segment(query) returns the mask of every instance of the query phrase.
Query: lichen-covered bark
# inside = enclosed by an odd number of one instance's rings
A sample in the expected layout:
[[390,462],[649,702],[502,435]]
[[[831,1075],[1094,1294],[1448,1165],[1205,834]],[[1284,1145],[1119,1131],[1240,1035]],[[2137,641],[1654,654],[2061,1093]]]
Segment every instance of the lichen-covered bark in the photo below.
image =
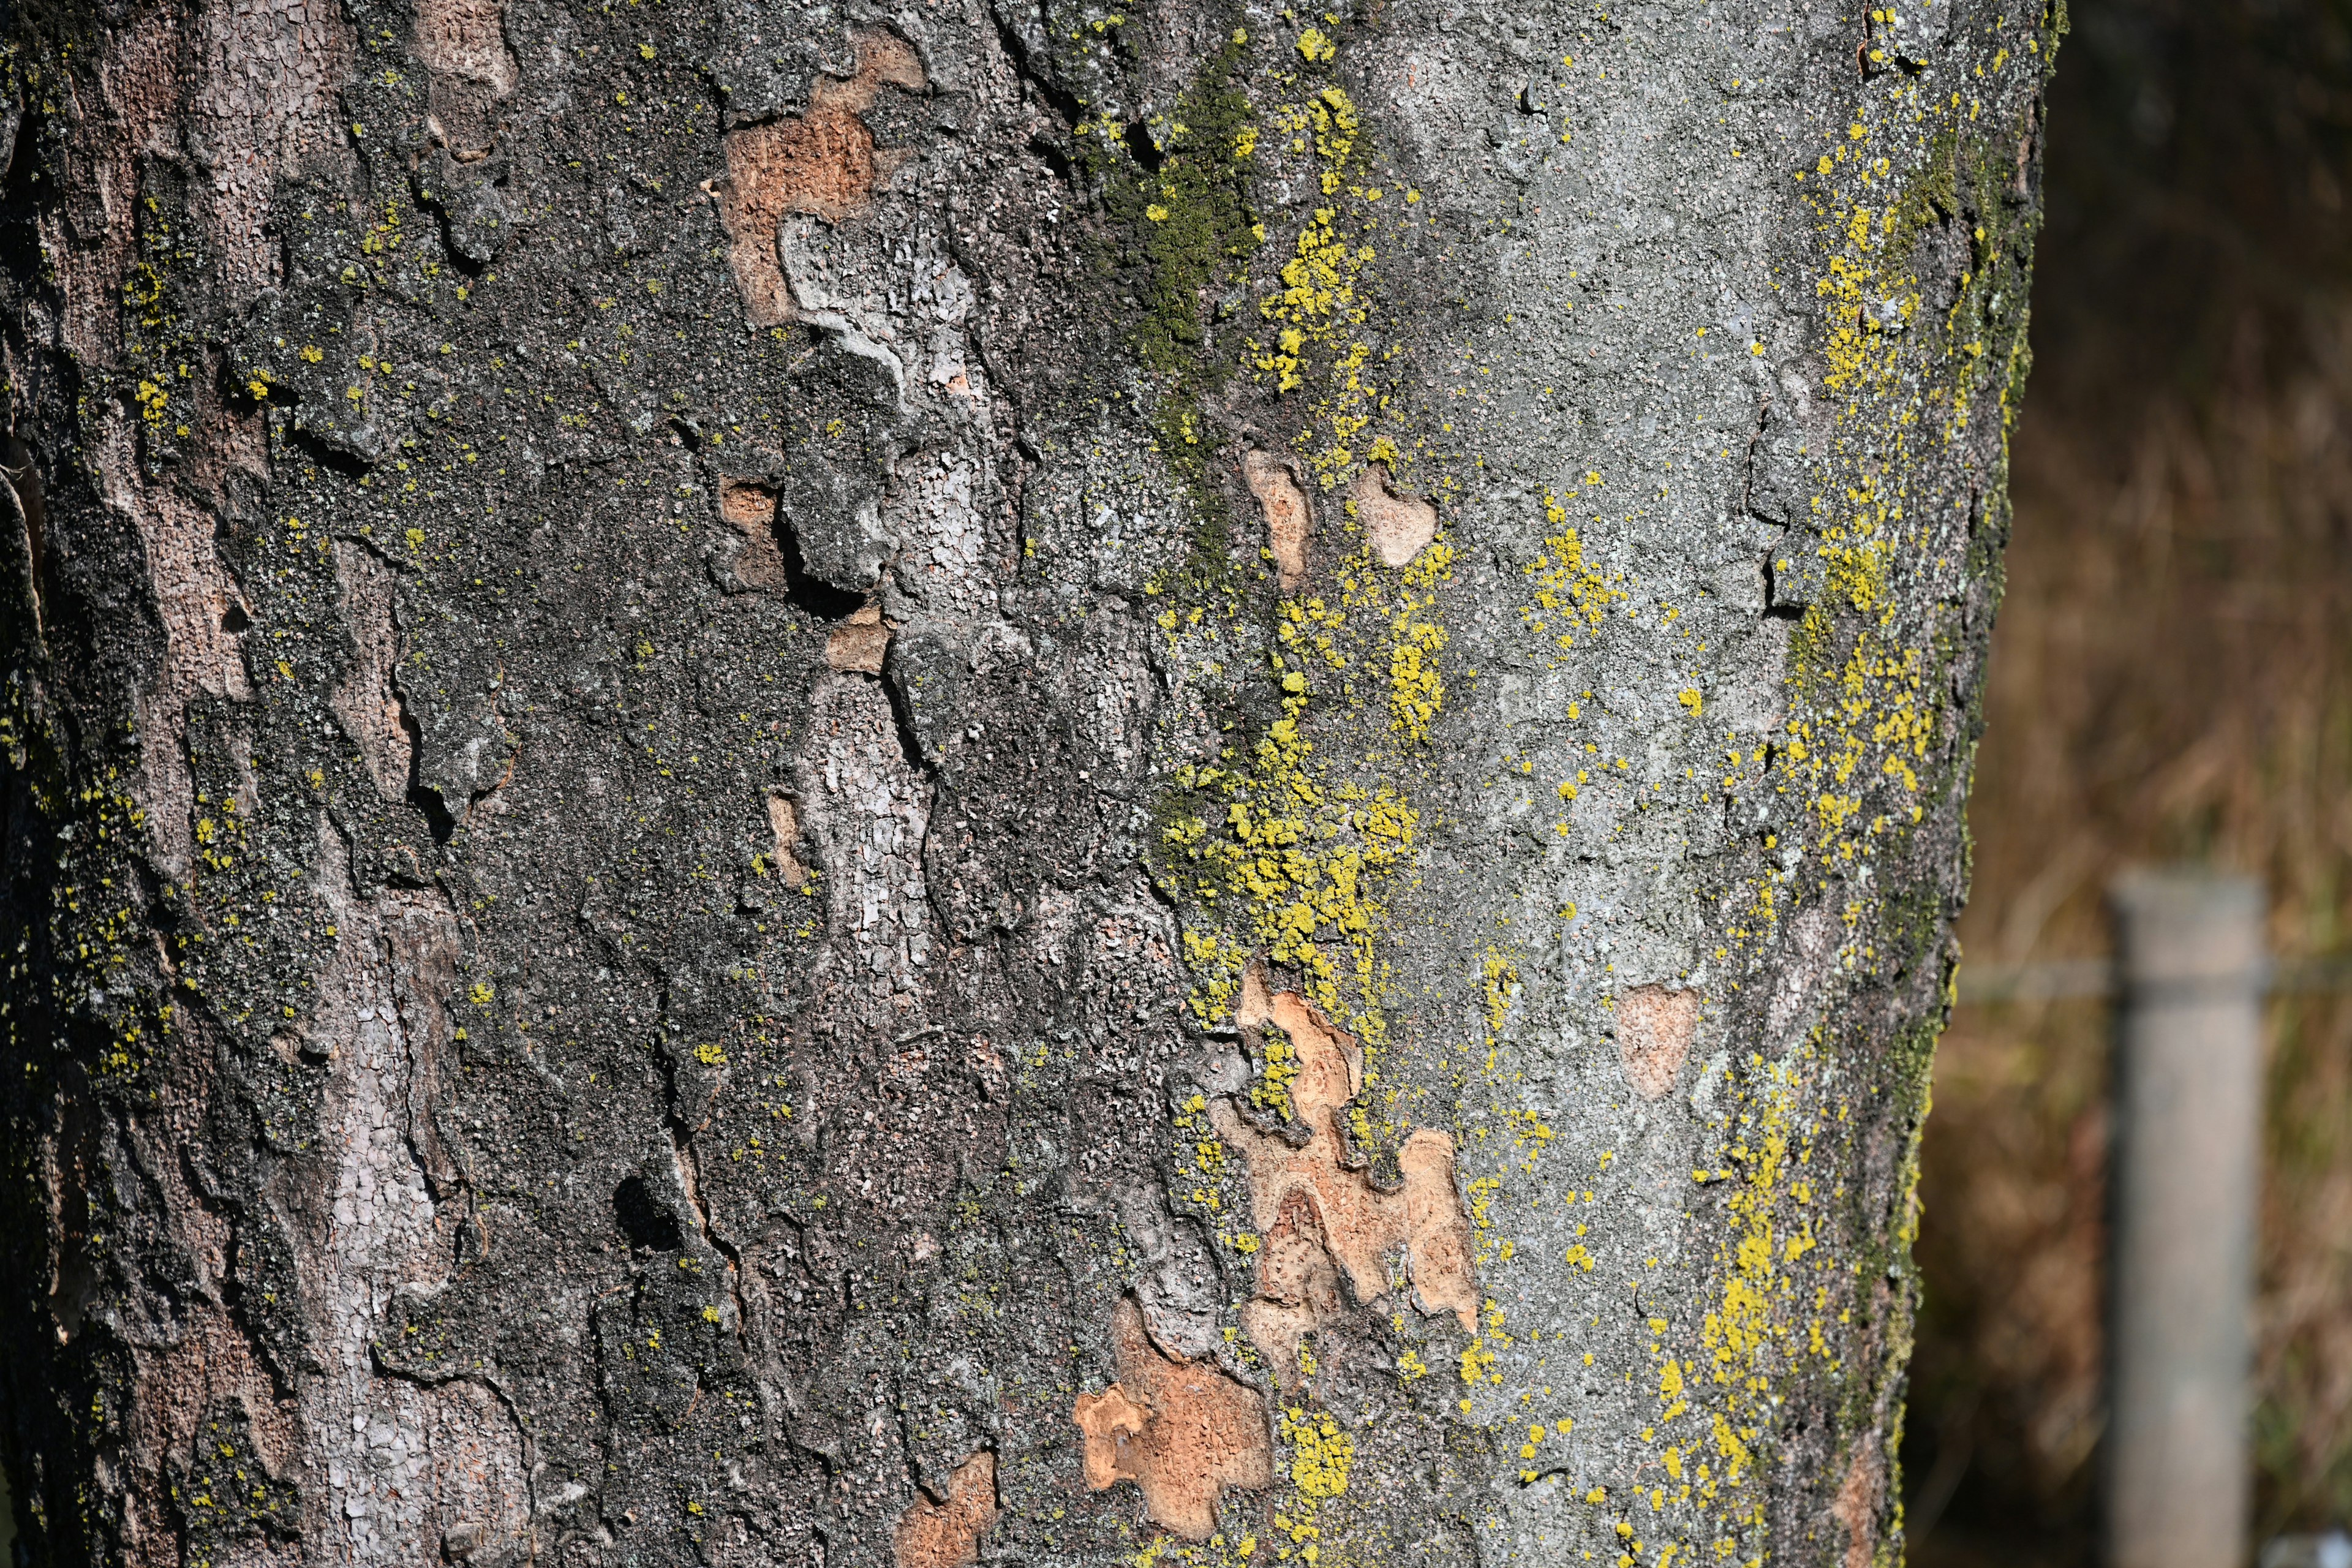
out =
[[35,1562],[240,1563],[1880,1562],[1901,1552],[1892,1448],[1910,1321],[1911,1171],[1966,857],[1961,812],[2004,520],[2005,435],[2022,374],[2041,99],[2062,16],[1997,0],[1852,15],[1796,0],[1496,13],[1412,1],[1305,13],[1202,3],[556,6],[546,0],[152,0],[15,13],[0,213],[7,412],[5,1000],[5,1458]]

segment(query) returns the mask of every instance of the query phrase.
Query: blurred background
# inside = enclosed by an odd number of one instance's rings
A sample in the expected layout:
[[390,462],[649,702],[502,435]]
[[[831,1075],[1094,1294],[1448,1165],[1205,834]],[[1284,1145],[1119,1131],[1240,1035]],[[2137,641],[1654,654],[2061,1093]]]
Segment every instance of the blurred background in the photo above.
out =
[[[2126,863],[2189,859],[2260,875],[2272,891],[2272,950],[2288,958],[2352,951],[2352,0],[2074,0],[2049,107],[2045,227],[2032,300],[2035,366],[2013,447],[2014,526],[1973,799],[1974,894],[1961,928],[1968,968],[2105,955],[2105,885]],[[1922,1167],[1924,1300],[1903,1457],[1912,1561],[1929,1566],[2089,1563],[2095,1558],[2108,1006],[2081,1000],[1962,1005],[1940,1045]],[[2352,994],[2283,996],[2269,1003],[2268,1121],[2256,1340],[2256,1536],[2333,1528],[2352,1517]]]

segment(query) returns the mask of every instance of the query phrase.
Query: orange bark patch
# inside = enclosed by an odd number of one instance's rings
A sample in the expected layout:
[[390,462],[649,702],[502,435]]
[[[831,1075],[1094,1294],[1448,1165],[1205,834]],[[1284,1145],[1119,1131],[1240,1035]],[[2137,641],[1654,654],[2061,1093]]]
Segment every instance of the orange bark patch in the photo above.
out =
[[1303,1149],[1250,1127],[1226,1100],[1211,1108],[1219,1134],[1240,1149],[1248,1163],[1255,1222],[1262,1234],[1255,1299],[1243,1311],[1244,1326],[1285,1387],[1297,1382],[1298,1344],[1305,1333],[1342,1312],[1341,1278],[1360,1302],[1388,1293],[1388,1255],[1402,1250],[1420,1310],[1425,1312],[1453,1311],[1466,1331],[1475,1325],[1476,1298],[1470,1230],[1454,1180],[1454,1146],[1449,1134],[1425,1128],[1412,1132],[1399,1153],[1402,1188],[1384,1192],[1373,1185],[1367,1172],[1346,1165],[1337,1117],[1361,1086],[1361,1048],[1309,1002],[1293,992],[1268,993],[1255,966],[1246,975],[1235,1021],[1246,1031],[1279,1026],[1295,1054],[1297,1072],[1288,1088],[1294,1117],[1311,1135]]
[[1235,1020],[1239,1028],[1263,1030],[1269,1023],[1280,1030],[1297,1053],[1297,1073],[1289,1089],[1295,1114],[1313,1126],[1315,1113],[1337,1111],[1361,1089],[1362,1052],[1354,1037],[1332,1026],[1320,1011],[1296,992],[1271,992],[1265,984],[1263,965],[1252,964],[1245,973]]
[[1287,593],[1303,584],[1306,574],[1306,549],[1311,521],[1307,500],[1287,466],[1271,454],[1251,450],[1243,459],[1243,473],[1261,508],[1267,528],[1267,547],[1274,557],[1280,588]]
[[1374,556],[1385,566],[1395,570],[1408,564],[1434,538],[1438,521],[1435,505],[1423,498],[1399,494],[1393,489],[1387,469],[1380,464],[1369,465],[1349,491]]
[[1338,1276],[1316,1207],[1304,1192],[1294,1190],[1285,1195],[1274,1223],[1262,1238],[1258,1267],[1258,1293],[1263,1301],[1307,1310],[1314,1318],[1336,1315],[1341,1305]]
[[1261,1491],[1274,1484],[1272,1458],[1262,1396],[1207,1363],[1173,1361],[1151,1343],[1133,1299],[1126,1299],[1114,1312],[1113,1330],[1119,1380],[1099,1394],[1080,1394],[1072,1414],[1085,1438],[1084,1471],[1089,1489],[1105,1489],[1120,1480],[1133,1480],[1142,1492],[1148,1518],[1191,1540],[1205,1540],[1215,1531],[1215,1504],[1223,1487]]
[[504,36],[502,0],[421,0],[416,9],[415,49],[429,74],[428,132],[461,163],[487,158],[496,139],[496,103],[510,95],[519,83],[519,69]]
[[719,506],[721,519],[742,535],[744,542],[730,566],[736,579],[748,587],[782,592],[788,586],[782,554],[775,534],[776,499],[772,489],[752,481],[722,478],[719,485]]
[[1337,1271],[1317,1208],[1306,1194],[1294,1189],[1284,1195],[1274,1223],[1261,1237],[1255,1298],[1243,1306],[1241,1316],[1244,1329],[1267,1360],[1280,1386],[1294,1386],[1298,1382],[1297,1351],[1303,1337],[1319,1323],[1337,1318],[1345,1309]]
[[826,652],[827,664],[835,670],[879,675],[890,637],[890,629],[882,623],[880,608],[868,605],[853,613],[846,623],[836,628],[828,638]]
[[774,840],[774,860],[780,879],[788,886],[798,889],[806,885],[809,871],[798,856],[801,830],[797,804],[782,794],[771,794],[766,802]]
[[972,1455],[950,1476],[948,1500],[936,1504],[919,1494],[901,1519],[894,1533],[894,1558],[898,1568],[961,1568],[977,1561],[978,1541],[994,1522],[1000,1511],[995,1484],[995,1455],[984,1449]]
[[1844,1568],[1870,1568],[1875,1550],[1877,1516],[1884,1475],[1874,1446],[1865,1439],[1849,1469],[1831,1512],[1845,1527],[1848,1539],[1843,1559]]
[[729,262],[748,319],[753,326],[779,325],[793,319],[793,301],[777,257],[778,226],[791,213],[810,213],[837,224],[864,207],[878,177],[887,176],[898,161],[887,152],[877,152],[872,132],[860,118],[885,84],[920,92],[927,81],[911,47],[894,36],[875,31],[857,39],[857,73],[846,82],[820,77],[813,88],[808,107],[802,115],[732,132],[725,137],[726,176],[714,189],[730,241]]
[[1476,1304],[1471,1232],[1454,1178],[1454,1145],[1449,1134],[1423,1128],[1410,1135],[1400,1152],[1406,1247],[1415,1289],[1423,1312],[1452,1310],[1465,1331],[1475,1325]]
[[1622,1070],[1629,1083],[1643,1099],[1655,1100],[1668,1093],[1686,1058],[1699,1017],[1700,997],[1696,991],[1671,992],[1660,985],[1648,985],[1624,993],[1616,1001],[1616,1030]]
[[480,82],[502,95],[510,92],[519,81],[518,67],[504,37],[502,0],[420,0],[415,16],[415,53],[428,69]]
[[719,504],[722,520],[746,532],[772,526],[774,518],[776,504],[773,491],[757,481],[722,478],[719,488]]

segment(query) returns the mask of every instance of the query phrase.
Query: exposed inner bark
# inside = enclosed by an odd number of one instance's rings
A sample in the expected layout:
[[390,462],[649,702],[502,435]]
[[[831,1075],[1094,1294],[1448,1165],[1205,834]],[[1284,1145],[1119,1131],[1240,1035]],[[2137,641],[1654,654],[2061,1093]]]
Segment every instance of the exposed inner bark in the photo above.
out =
[[1477,1300],[1469,1227],[1454,1184],[1453,1139],[1444,1132],[1422,1128],[1408,1134],[1397,1156],[1403,1180],[1387,1190],[1344,1148],[1341,1112],[1362,1086],[1361,1049],[1302,997],[1288,990],[1266,994],[1253,969],[1235,1017],[1244,1030],[1274,1026],[1286,1037],[1298,1069],[1287,1087],[1291,1118],[1309,1134],[1304,1148],[1250,1125],[1230,1100],[1219,1100],[1211,1113],[1218,1132],[1242,1152],[1248,1165],[1253,1208],[1265,1238],[1257,1259],[1256,1298],[1241,1310],[1244,1324],[1286,1388],[1298,1381],[1298,1346],[1304,1335],[1340,1316],[1340,1279],[1358,1302],[1373,1302],[1390,1294],[1389,1258],[1401,1255],[1423,1313],[1451,1312],[1466,1331],[1475,1326]]
[[1206,1541],[1217,1529],[1216,1503],[1223,1488],[1262,1490],[1273,1484],[1272,1458],[1262,1398],[1213,1367],[1171,1360],[1150,1342],[1134,1303],[1122,1301],[1112,1323],[1119,1379],[1102,1393],[1079,1395],[1073,1416],[1084,1436],[1086,1485],[1097,1490],[1132,1480],[1141,1490],[1148,1518],[1192,1541]]
[[1305,583],[1307,569],[1306,547],[1311,531],[1311,510],[1288,467],[1269,454],[1252,450],[1243,459],[1244,473],[1263,513],[1268,549],[1276,562],[1278,584],[1286,590],[1294,590]]
[[894,1538],[894,1560],[899,1568],[961,1568],[977,1560],[979,1544],[1001,1510],[996,1493],[994,1454],[982,1449],[956,1468],[950,1479],[949,1496],[940,1503],[919,1497],[898,1522]]
[[870,31],[856,36],[856,71],[846,82],[822,76],[814,83],[805,110],[781,121],[734,131],[725,138],[727,177],[719,190],[719,210],[730,237],[729,260],[749,324],[767,327],[794,319],[793,294],[777,260],[778,226],[789,214],[811,214],[836,225],[864,208],[878,181],[885,183],[905,155],[876,146],[873,133],[861,118],[885,84],[920,93],[926,85],[920,64],[906,43],[888,32]]
[[1390,569],[1404,568],[1435,538],[1438,527],[1437,507],[1423,498],[1397,495],[1386,469],[1377,465],[1368,466],[1350,490],[1374,557]]

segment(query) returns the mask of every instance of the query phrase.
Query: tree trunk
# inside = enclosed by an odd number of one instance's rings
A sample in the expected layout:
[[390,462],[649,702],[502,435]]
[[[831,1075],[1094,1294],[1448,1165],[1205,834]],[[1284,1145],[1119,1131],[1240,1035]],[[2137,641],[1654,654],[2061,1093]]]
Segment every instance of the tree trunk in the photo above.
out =
[[1894,1440],[1911,1330],[1914,1157],[1965,875],[1964,799],[1999,561],[2037,202],[2038,105],[2063,14],[1957,0],[1853,16],[1788,0],[1507,15],[1410,2],[1307,14],[1167,0],[1117,13],[1059,0],[760,7],[499,0],[90,0],[13,12],[5,195],[5,1461],[36,1563],[655,1563],[1893,1562],[1902,1552]]

